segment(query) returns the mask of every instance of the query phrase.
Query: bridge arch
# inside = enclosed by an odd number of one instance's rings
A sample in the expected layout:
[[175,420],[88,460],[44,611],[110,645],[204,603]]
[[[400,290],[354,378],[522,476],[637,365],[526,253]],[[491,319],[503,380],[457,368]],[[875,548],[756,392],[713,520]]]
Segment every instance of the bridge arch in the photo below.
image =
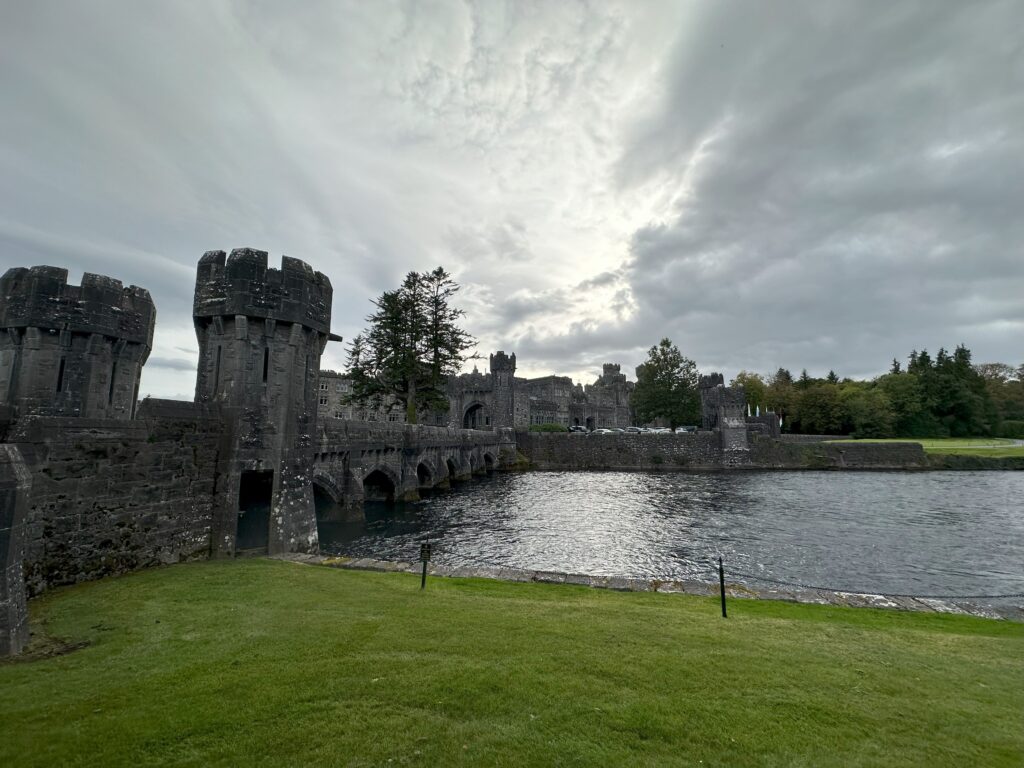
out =
[[416,467],[417,482],[420,489],[425,489],[433,487],[437,482],[437,473],[432,463],[428,459],[424,458],[419,461]]
[[382,465],[377,465],[369,470],[363,477],[363,495],[365,501],[374,501],[391,503],[395,501],[397,492],[400,486],[400,480],[391,469]]
[[484,452],[483,457],[484,466],[486,471],[490,472],[494,470],[496,466],[496,460],[493,454],[489,452]]

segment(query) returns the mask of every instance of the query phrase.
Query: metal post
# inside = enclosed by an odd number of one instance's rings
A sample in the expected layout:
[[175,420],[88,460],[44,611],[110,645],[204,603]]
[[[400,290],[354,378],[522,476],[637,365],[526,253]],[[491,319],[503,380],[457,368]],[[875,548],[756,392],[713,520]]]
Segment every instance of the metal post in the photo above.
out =
[[431,547],[429,540],[421,544],[420,558],[422,563],[421,590],[425,589],[428,562],[431,556]]
[[722,617],[727,619],[726,598],[723,561],[720,556],[718,560],[719,566],[720,587],[721,603]]

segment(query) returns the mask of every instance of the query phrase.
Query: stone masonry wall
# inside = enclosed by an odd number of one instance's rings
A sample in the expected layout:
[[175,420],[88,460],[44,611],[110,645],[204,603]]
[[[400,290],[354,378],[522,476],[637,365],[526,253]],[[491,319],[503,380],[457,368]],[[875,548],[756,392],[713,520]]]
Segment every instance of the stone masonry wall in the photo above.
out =
[[131,422],[72,418],[26,418],[11,426],[7,440],[20,450],[32,473],[32,487],[28,500],[24,570],[29,594],[37,594],[50,587],[130,571],[141,567],[209,556],[211,515],[217,488],[218,457],[222,427],[219,420],[184,402],[177,409],[192,411],[158,418],[150,415]]
[[922,446],[917,443],[836,443],[817,442],[796,443],[757,438],[752,443],[750,454],[750,463],[758,468],[773,469],[927,469],[930,465]]
[[632,433],[592,434],[548,433],[516,431],[516,446],[530,461],[534,468],[548,470],[643,470],[710,469],[722,468],[722,454],[719,434],[712,432],[701,432],[682,434],[642,434]]

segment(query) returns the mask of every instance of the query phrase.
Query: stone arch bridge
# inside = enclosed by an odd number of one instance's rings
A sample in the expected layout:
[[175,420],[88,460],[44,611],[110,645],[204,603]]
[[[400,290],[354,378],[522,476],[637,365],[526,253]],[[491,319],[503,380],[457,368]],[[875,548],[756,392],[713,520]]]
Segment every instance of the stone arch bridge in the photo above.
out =
[[453,482],[508,466],[515,461],[515,437],[512,429],[491,431],[390,423],[346,421],[326,419],[320,421],[314,447],[312,478],[317,517],[323,520],[349,519],[361,517],[363,501],[407,501],[419,499],[422,493],[437,488],[448,488]]

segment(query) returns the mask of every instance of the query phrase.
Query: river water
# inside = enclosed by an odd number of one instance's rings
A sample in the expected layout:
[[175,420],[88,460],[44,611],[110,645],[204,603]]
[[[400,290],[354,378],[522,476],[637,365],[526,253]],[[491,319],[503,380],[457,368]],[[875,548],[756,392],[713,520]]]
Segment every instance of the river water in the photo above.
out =
[[[414,504],[367,505],[365,523],[321,524],[321,549],[326,553],[394,560],[416,560],[422,540],[431,540],[435,561],[450,565],[487,565],[601,575],[715,580],[712,561],[722,555],[728,570],[847,591],[949,596],[1024,593],[1024,472],[779,472],[692,473],[560,472],[501,473],[470,481]],[[729,581],[766,586],[750,578],[730,575]]]

